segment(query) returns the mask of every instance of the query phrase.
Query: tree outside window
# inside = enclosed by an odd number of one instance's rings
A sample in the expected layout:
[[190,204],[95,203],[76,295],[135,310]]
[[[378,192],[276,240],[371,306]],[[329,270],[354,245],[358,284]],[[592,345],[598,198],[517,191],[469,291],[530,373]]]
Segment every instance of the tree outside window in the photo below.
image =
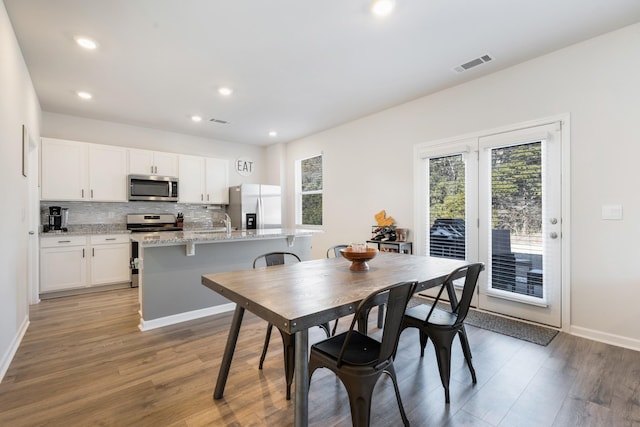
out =
[[297,161],[297,190],[296,223],[299,225],[322,225],[323,185],[322,155],[317,156]]

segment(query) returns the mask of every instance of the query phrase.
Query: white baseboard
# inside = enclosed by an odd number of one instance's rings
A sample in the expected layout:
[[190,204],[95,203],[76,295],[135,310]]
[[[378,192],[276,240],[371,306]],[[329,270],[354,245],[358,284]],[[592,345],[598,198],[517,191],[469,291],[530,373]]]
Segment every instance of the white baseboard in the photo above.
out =
[[612,345],[626,348],[637,351],[640,351],[640,340],[630,338],[622,336],[576,326],[571,326],[570,334],[581,337],[590,339]]
[[217,314],[233,311],[235,308],[235,303],[225,304],[198,310],[187,312],[146,321],[141,318],[139,328],[142,331],[146,331],[183,322]]
[[23,322],[13,340],[11,344],[5,353],[0,361],[0,382],[2,382],[7,371],[27,330],[30,323],[29,318],[26,316]]

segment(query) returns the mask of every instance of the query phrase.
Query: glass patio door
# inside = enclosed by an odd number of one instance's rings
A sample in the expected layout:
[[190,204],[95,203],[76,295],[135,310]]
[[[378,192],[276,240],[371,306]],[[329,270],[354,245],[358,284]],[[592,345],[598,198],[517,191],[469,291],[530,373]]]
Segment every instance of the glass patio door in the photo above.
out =
[[427,194],[424,245],[422,253],[433,256],[484,262],[485,266],[478,283],[478,292],[471,304],[482,309],[557,327],[561,327],[561,155],[560,122],[495,135],[471,138],[431,149],[423,156],[426,177],[425,188]]
[[[464,260],[478,260],[477,241],[478,232],[477,221],[477,185],[477,147],[477,138],[454,142],[439,149],[429,150],[429,155],[424,157],[426,178],[427,208],[425,246],[420,252],[430,256]],[[420,293],[435,298],[438,288]],[[454,283],[456,292],[460,298],[462,289],[461,284]],[[471,306],[477,306],[478,298],[474,295]],[[444,293],[441,298],[448,299]]]
[[479,285],[479,308],[557,327],[561,326],[561,146],[559,124],[551,124],[479,138],[479,187],[479,256],[486,268],[483,281]]

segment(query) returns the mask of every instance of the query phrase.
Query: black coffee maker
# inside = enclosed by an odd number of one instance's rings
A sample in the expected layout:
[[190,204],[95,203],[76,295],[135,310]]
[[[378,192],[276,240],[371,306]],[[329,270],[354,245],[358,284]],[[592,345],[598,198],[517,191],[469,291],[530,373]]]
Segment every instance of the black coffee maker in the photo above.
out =
[[44,231],[60,231],[64,232],[67,231],[68,212],[68,208],[62,208],[59,206],[50,206],[49,208],[48,225],[48,229]]

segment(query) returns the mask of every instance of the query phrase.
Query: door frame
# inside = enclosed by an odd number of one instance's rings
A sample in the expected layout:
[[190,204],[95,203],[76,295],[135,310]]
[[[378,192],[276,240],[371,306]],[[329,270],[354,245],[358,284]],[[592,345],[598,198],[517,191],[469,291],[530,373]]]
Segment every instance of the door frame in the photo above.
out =
[[40,218],[40,196],[39,192],[40,174],[40,148],[39,139],[34,139],[30,134],[28,144],[29,148],[28,155],[29,156],[27,186],[28,226],[28,232],[33,234],[28,235],[27,276],[27,303],[30,305],[35,304],[40,302],[39,293],[39,240]]
[[561,330],[566,332],[570,331],[571,307],[571,209],[571,170],[570,147],[571,143],[570,134],[570,112],[557,115],[508,125],[426,142],[415,144],[413,150],[414,196],[414,231],[413,235],[414,247],[414,254],[423,256],[427,255],[424,248],[425,242],[426,224],[424,220],[427,208],[426,192],[424,174],[424,155],[441,146],[455,145],[461,141],[476,138],[557,122],[561,122],[561,172],[562,176],[561,189],[562,200],[561,205],[562,230],[561,269]]

